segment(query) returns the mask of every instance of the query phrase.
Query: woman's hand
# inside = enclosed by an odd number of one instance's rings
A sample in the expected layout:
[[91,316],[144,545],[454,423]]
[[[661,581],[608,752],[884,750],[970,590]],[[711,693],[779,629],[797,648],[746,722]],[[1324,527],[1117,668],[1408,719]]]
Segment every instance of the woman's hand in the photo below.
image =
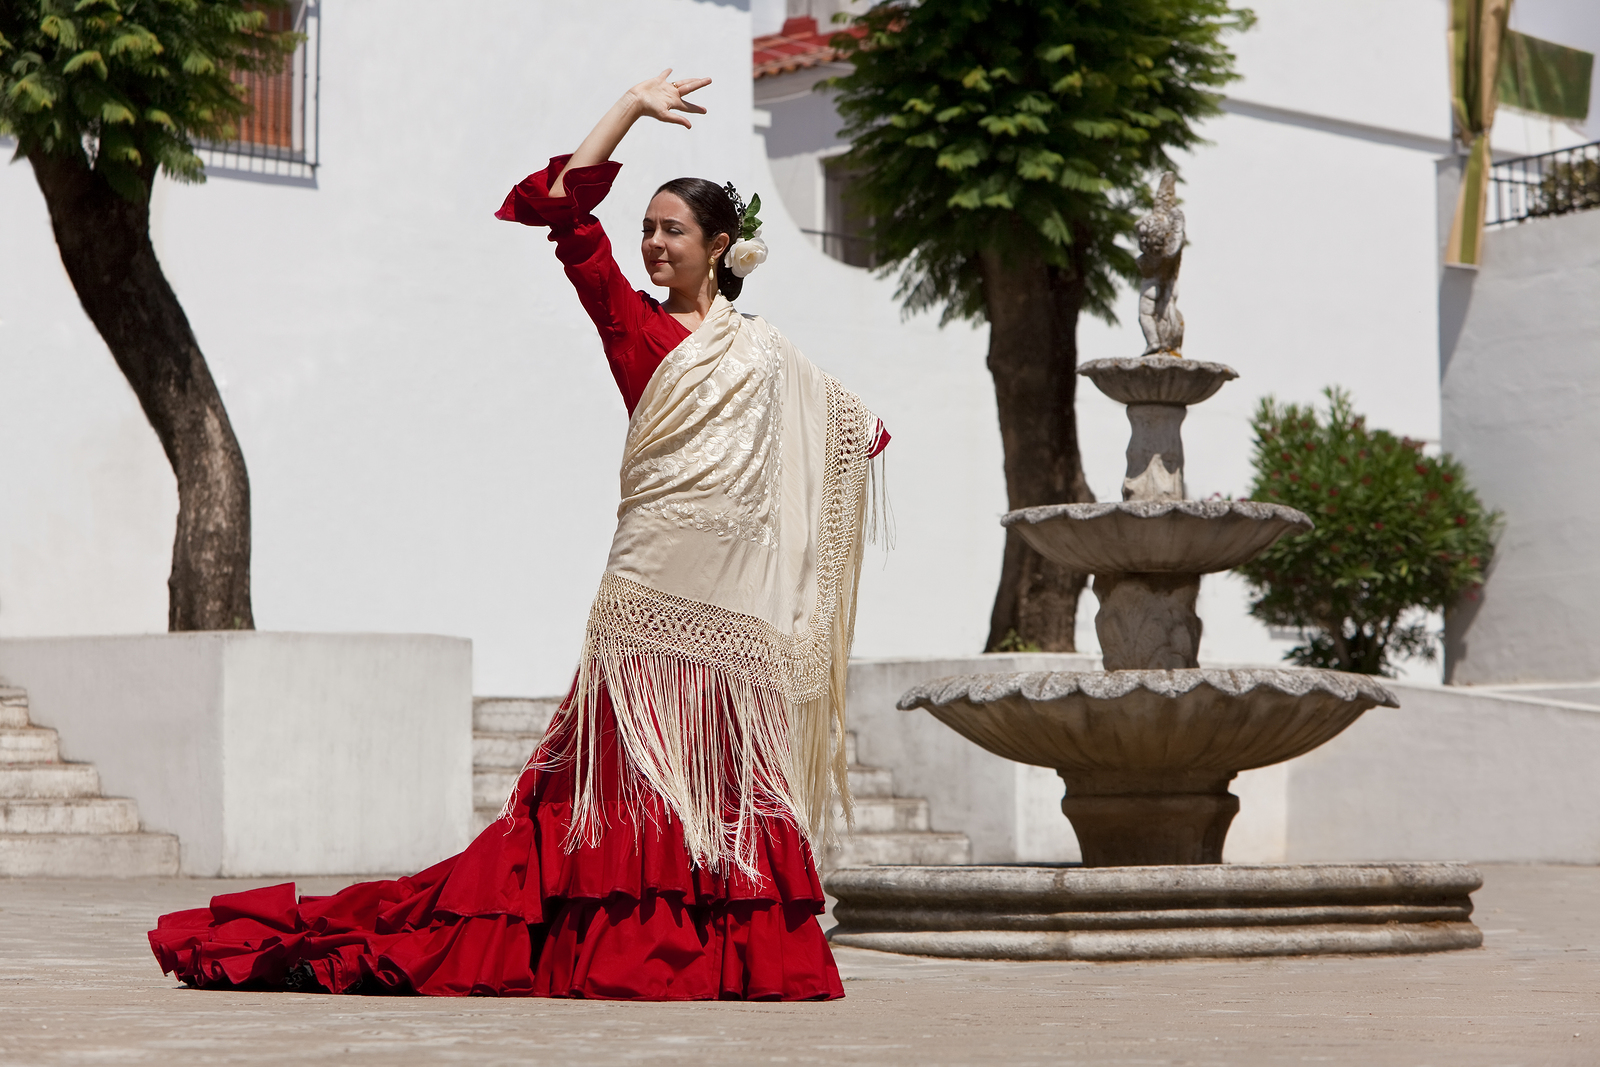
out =
[[571,168],[593,166],[607,160],[635,121],[645,116],[691,128],[690,121],[673,112],[706,113],[706,109],[684,99],[685,95],[711,84],[711,78],[686,79],[674,82],[668,80],[671,73],[670,67],[655,78],[639,83],[622,96],[600,120],[574,153],[549,191],[552,196],[565,196],[564,176]]
[[705,114],[707,109],[685,99],[688,94],[711,84],[711,78],[697,78],[674,81],[667,80],[672,72],[669,68],[656,77],[640,83],[629,90],[641,116],[648,116],[663,122],[678,124],[688,128],[693,127],[687,119],[671,112],[678,111],[699,114]]

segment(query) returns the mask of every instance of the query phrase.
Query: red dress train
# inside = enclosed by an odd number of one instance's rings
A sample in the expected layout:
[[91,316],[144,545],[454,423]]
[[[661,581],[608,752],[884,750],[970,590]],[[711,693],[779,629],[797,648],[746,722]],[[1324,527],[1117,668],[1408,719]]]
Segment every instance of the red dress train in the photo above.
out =
[[[411,877],[353,885],[332,896],[295,898],[293,883],[214,897],[209,907],[163,915],[148,939],[163,970],[196,987],[270,989],[317,986],[333,992],[407,992],[445,996],[486,995],[655,1000],[746,999],[834,999],[844,995],[836,967],[818,922],[824,899],[811,850],[798,830],[784,819],[763,818],[757,879],[695,867],[686,851],[681,823],[663,804],[648,802],[639,820],[622,803],[605,803],[608,826],[597,845],[564,851],[575,789],[569,769],[525,770],[511,815],[491,825],[463,852]],[[616,797],[619,753],[608,729],[601,759],[603,796]],[[564,743],[558,727],[548,745]]]

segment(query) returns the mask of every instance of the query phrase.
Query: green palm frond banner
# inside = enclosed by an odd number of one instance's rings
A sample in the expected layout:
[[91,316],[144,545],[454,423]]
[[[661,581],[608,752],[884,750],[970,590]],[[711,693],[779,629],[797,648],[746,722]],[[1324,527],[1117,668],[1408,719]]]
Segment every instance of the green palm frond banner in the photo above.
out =
[[1476,267],[1480,262],[1491,156],[1489,136],[1496,108],[1500,53],[1512,0],[1450,0],[1449,48],[1453,114],[1456,140],[1468,149],[1445,257],[1446,265]]
[[1500,105],[1556,118],[1582,122],[1589,114],[1594,54],[1513,31],[1507,31],[1500,52],[1496,94]]

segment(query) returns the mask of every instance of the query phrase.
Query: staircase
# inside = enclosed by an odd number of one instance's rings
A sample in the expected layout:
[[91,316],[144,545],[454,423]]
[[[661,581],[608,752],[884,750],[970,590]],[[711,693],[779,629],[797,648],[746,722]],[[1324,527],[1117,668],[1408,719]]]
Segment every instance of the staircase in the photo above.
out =
[[860,765],[857,754],[856,735],[851,731],[846,738],[849,785],[853,801],[854,833],[844,834],[841,807],[835,806],[835,820],[841,831],[838,845],[825,854],[822,866],[827,870],[849,866],[884,865],[963,865],[971,863],[971,844],[965,834],[933,831],[930,827],[930,808],[926,799],[895,796],[892,770]]
[[111,878],[177,875],[179,870],[179,840],[172,835],[141,832],[135,800],[101,796],[99,776],[92,764],[61,761],[57,731],[30,725],[26,690],[0,685],[0,877],[82,877]]
[[546,727],[561,703],[561,698],[522,698],[474,697],[473,728],[474,775],[474,837],[496,819],[524,767],[542,738]]
[[[846,738],[849,781],[854,803],[855,833],[841,836],[840,845],[824,856],[823,867],[894,864],[970,864],[971,845],[964,834],[931,831],[929,805],[925,799],[894,796],[892,771],[858,764],[854,733]],[[560,703],[560,698],[511,698],[485,697],[474,699],[474,835],[497,819],[502,807]],[[842,829],[842,814],[836,806],[835,815]]]

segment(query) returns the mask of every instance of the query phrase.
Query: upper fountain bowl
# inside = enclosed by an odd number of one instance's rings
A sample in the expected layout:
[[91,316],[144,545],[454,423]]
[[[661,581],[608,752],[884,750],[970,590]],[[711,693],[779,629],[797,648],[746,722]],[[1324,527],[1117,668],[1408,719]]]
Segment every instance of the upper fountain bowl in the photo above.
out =
[[1050,560],[1079,573],[1157,573],[1202,574],[1228,570],[1250,561],[1283,536],[1307,532],[1314,527],[1308,516],[1288,506],[1253,501],[1150,500],[1037,506],[1010,512],[1001,519],[1003,527],[1016,526],[1030,545]]
[[1082,365],[1077,372],[1091,379],[1103,393],[1115,400],[1127,404],[1150,403],[1181,405],[1197,404],[1212,396],[1226,382],[1239,376],[1232,368],[1222,364],[1196,361],[1179,357],[1157,356],[1095,360]]

